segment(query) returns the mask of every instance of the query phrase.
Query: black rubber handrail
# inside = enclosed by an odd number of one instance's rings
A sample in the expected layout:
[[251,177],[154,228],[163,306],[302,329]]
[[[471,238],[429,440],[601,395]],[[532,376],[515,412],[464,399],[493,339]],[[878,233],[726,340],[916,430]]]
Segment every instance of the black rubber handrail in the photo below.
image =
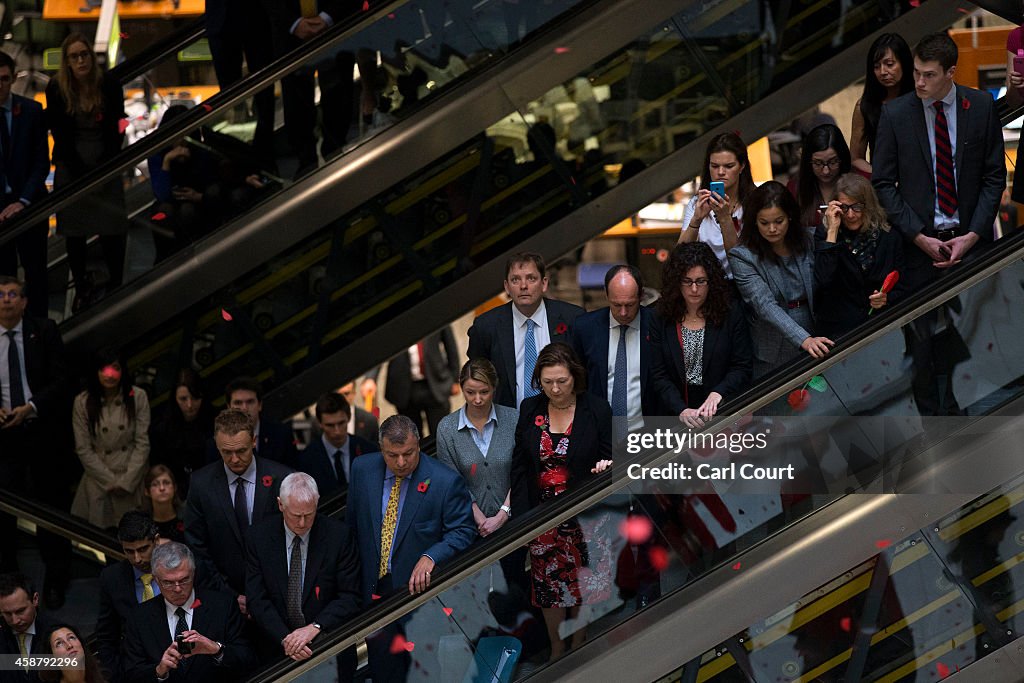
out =
[[118,559],[124,559],[123,549],[115,536],[63,511],[30,499],[24,496],[6,489],[0,489],[0,509],[14,516],[31,520],[39,526],[43,526],[56,534],[103,552],[106,556]]
[[109,70],[109,76],[115,79],[124,86],[139,76],[165,61],[169,55],[177,52],[205,37],[206,32],[205,23],[205,15],[177,29],[172,33],[149,45],[132,57],[116,65]]

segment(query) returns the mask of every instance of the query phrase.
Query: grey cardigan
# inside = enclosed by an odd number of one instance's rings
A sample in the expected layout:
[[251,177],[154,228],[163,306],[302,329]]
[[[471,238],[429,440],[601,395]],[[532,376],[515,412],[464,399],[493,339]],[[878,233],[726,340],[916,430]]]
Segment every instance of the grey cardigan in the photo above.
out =
[[459,472],[465,480],[473,500],[488,518],[497,514],[510,488],[510,476],[518,411],[510,407],[494,404],[496,422],[486,458],[480,451],[468,429],[458,430],[460,409],[444,417],[439,423],[436,436],[437,450],[437,459]]

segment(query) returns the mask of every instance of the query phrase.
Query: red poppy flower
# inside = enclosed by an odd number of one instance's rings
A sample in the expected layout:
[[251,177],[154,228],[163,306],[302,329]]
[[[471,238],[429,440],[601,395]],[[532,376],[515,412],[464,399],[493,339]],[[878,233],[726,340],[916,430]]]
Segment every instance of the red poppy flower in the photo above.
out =
[[426,481],[420,482],[417,486],[417,491],[421,493],[425,493],[428,491],[430,483],[429,477]]
[[19,116],[21,113],[21,107],[20,103],[15,103],[12,109],[12,115],[15,116]]
[[262,477],[262,482],[265,487],[271,487],[273,483],[273,477],[270,475],[266,475]]
[[317,600],[321,599],[320,598],[320,588],[317,584],[317,586],[315,586],[315,595]]
[[568,326],[564,323],[560,323],[556,326],[555,331],[556,335],[561,335],[565,334],[568,330]]
[[183,533],[185,529],[185,526],[183,521],[178,521],[176,524],[176,530]]
[[166,213],[162,212],[156,212],[151,218],[151,220],[156,221],[164,221],[167,217]]
[[197,597],[192,604],[191,609],[194,610],[201,606],[201,600]]
[[962,107],[964,111],[969,110],[970,106],[970,102],[967,97],[964,97],[962,101]]
[[799,389],[791,392],[787,398],[787,402],[794,411],[800,412],[806,409],[810,402],[810,393],[805,389]]
[[98,123],[103,121],[103,114],[101,111],[96,113],[95,119]]
[[539,427],[543,427],[546,421],[544,416],[542,415],[537,415],[535,419],[535,425]]

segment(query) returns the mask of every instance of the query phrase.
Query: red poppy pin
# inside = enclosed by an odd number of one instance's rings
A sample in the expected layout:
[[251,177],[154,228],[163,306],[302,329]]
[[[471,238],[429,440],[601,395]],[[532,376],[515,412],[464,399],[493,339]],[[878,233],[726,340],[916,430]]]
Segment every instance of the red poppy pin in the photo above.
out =
[[962,107],[964,111],[969,110],[970,106],[970,102],[969,102],[968,98],[964,97],[962,101]]
[[568,326],[564,322],[558,324],[555,329],[555,333],[558,335],[564,335],[568,330]]
[[320,599],[320,587],[317,585],[314,590],[317,601],[318,600]]
[[359,456],[363,454],[361,447],[362,446],[356,446],[355,449],[355,456]]
[[176,530],[183,533],[185,529],[185,526],[183,521],[178,521],[176,524]]
[[103,120],[103,115],[102,111],[98,111],[96,114],[95,118],[96,122],[102,122]]
[[417,486],[417,491],[421,493],[425,493],[428,491],[431,480],[429,478],[424,481],[419,483]]
[[192,604],[191,609],[194,610],[201,606],[201,600],[197,597]]
[[541,415],[537,415],[535,418],[535,425],[539,427],[543,427],[545,423],[545,416]]
[[133,387],[132,390],[131,388],[128,395],[131,399],[132,398],[135,396],[134,389]]
[[12,109],[12,115],[15,116],[19,116],[21,113],[21,104],[19,103],[15,103]]
[[270,475],[266,475],[262,477],[262,483],[264,487],[271,487],[273,483],[273,477]]

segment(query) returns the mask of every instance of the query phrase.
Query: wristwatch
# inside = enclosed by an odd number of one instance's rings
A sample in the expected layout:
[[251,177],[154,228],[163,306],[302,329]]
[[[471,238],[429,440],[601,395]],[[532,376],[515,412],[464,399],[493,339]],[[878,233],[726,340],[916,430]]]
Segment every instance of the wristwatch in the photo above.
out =
[[511,518],[511,510],[510,506],[506,505],[502,505],[499,510],[505,512],[508,518]]
[[322,627],[319,623],[315,622],[312,622],[311,625],[318,631],[322,631]]

